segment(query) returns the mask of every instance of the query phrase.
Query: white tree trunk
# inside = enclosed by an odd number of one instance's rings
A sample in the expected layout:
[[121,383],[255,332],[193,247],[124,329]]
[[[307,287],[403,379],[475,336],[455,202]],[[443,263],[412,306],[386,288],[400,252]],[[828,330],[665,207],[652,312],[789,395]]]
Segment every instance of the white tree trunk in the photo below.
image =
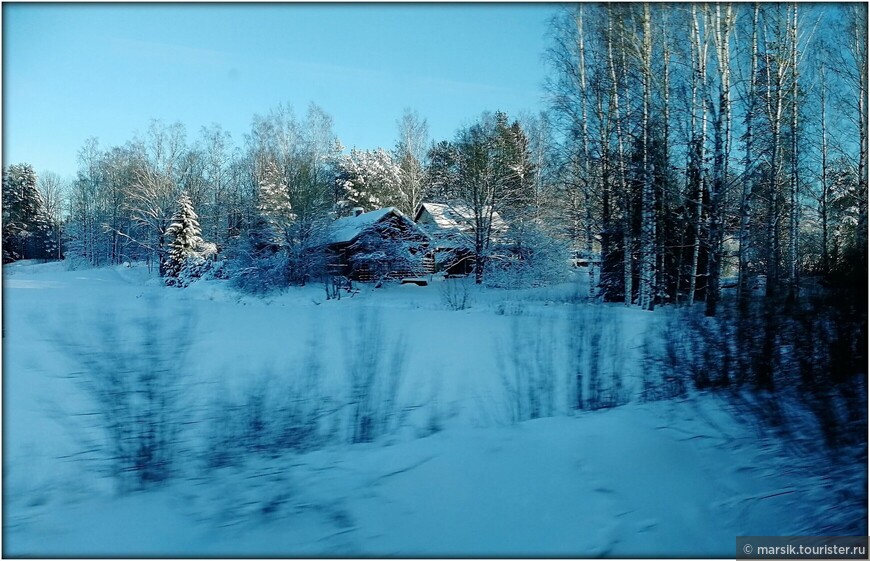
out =
[[799,218],[798,195],[798,64],[797,4],[792,3],[792,21],[790,29],[791,49],[791,76],[792,84],[791,93],[792,119],[791,156],[791,172],[789,194],[789,240],[788,263],[788,300],[793,300],[797,297],[798,291],[797,265],[798,259],[798,224]]
[[738,300],[744,302],[749,294],[750,221],[751,215],[751,199],[752,189],[751,172],[753,161],[753,121],[755,117],[756,92],[755,84],[757,69],[758,47],[758,31],[759,3],[755,2],[753,13],[753,23],[750,70],[750,74],[746,96],[748,105],[745,119],[746,125],[745,137],[746,141],[740,212],[739,253],[739,271]]
[[705,315],[713,317],[716,313],[720,290],[720,278],[722,263],[722,198],[724,194],[728,177],[728,166],[730,157],[729,143],[731,122],[730,91],[730,42],[732,22],[732,9],[730,4],[726,4],[723,15],[721,5],[717,4],[715,12],[714,39],[716,46],[719,89],[718,110],[716,116],[714,135],[714,163],[713,180],[710,191],[709,218],[708,266]]
[[692,256],[690,267],[688,305],[694,304],[697,285],[698,268],[700,253],[704,195],[706,190],[706,149],[707,117],[706,113],[708,93],[707,84],[707,53],[708,43],[707,39],[706,18],[703,39],[699,28],[695,4],[692,4],[693,36],[693,48],[696,55],[695,60],[696,64],[694,70],[692,114],[693,121],[700,105],[699,117],[701,126],[700,135],[696,135],[692,141],[697,175],[693,198],[694,211],[693,222],[695,236],[693,241]]
[[642,26],[643,30],[642,65],[643,94],[642,111],[642,142],[643,178],[641,214],[641,244],[640,251],[641,269],[639,293],[639,304],[642,309],[652,310],[654,306],[653,298],[654,294],[656,255],[656,243],[655,196],[652,163],[650,152],[650,106],[652,94],[652,51],[650,11],[649,2],[643,4]]

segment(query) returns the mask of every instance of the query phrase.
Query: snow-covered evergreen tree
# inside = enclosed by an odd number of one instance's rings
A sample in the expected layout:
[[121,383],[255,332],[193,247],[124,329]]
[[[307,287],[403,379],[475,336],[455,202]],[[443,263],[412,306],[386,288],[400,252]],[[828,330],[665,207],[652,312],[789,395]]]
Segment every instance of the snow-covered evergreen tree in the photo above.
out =
[[289,192],[289,188],[275,163],[270,161],[266,164],[259,180],[258,201],[258,209],[263,217],[279,230],[294,219]]
[[16,164],[4,169],[2,188],[2,216],[3,262],[7,263],[24,258],[43,258],[52,254],[52,239],[50,222],[45,213],[42,197],[37,188],[37,177],[32,167],[28,164]]
[[171,286],[185,286],[183,275],[186,267],[189,271],[191,260],[201,260],[209,244],[205,244],[201,236],[201,231],[197,215],[187,193],[183,193],[178,202],[178,208],[166,233],[169,249],[164,261],[164,271],[166,283]]
[[350,155],[345,156],[339,161],[337,183],[345,198],[338,204],[348,210],[358,206],[368,211],[389,206],[406,207],[400,188],[401,182],[401,174],[399,165],[395,163],[390,153],[382,149],[372,151],[352,149]]

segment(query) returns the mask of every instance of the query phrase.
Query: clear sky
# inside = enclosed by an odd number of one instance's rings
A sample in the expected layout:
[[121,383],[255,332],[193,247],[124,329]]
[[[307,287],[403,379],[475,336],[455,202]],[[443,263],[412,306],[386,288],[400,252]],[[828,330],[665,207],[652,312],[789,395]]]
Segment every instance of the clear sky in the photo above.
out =
[[347,148],[393,147],[396,136],[396,121],[406,106],[416,110],[429,121],[431,138],[446,139],[485,110],[502,109],[514,116],[518,111],[543,109],[542,86],[546,71],[542,56],[546,46],[547,22],[558,8],[547,4],[207,4],[3,4],[3,164],[30,162],[39,174],[49,170],[69,178],[75,174],[77,153],[87,137],[97,137],[103,147],[122,144],[145,129],[152,118],[186,124],[189,139],[198,135],[200,127],[217,122],[232,133],[235,144],[241,144],[254,114],[262,114],[281,103],[288,103],[302,116],[310,102],[315,102],[334,118],[335,132]]

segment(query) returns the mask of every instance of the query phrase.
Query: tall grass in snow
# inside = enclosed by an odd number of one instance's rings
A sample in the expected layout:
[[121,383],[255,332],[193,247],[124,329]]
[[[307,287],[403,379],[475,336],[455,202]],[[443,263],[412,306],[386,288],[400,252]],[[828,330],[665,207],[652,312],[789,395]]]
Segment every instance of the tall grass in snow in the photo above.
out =
[[194,319],[189,313],[169,313],[150,301],[147,312],[139,317],[121,319],[109,312],[97,318],[94,333],[59,336],[59,340],[68,357],[79,367],[71,375],[86,396],[89,409],[78,414],[93,419],[92,429],[98,433],[96,450],[100,459],[123,491],[160,483],[172,477],[179,466],[182,449],[181,431],[190,418],[190,407],[187,399],[188,357]]
[[324,347],[316,334],[307,345],[307,355],[302,361],[290,356],[283,376],[264,375],[245,382],[235,398],[223,391],[214,398],[208,409],[205,456],[209,467],[219,467],[241,463],[251,456],[274,457],[288,451],[303,452],[318,448],[329,443],[360,443],[369,442],[393,433],[400,428],[406,409],[400,402],[398,397],[406,366],[407,345],[403,337],[391,338],[387,336],[380,316],[360,311],[344,328],[341,335],[344,363],[337,381],[338,387],[327,393],[322,385],[326,375],[322,367]]
[[742,307],[725,305],[718,316],[707,317],[695,309],[669,310],[647,335],[644,345],[645,371],[642,396],[649,400],[683,396],[690,389],[727,392],[733,406],[741,409],[741,416],[803,440],[823,441],[833,448],[856,444],[866,447],[867,330],[866,311],[857,309],[853,302],[839,300],[834,296],[806,297],[796,303],[779,303],[767,300],[751,302]]
[[557,401],[560,373],[558,366],[560,362],[557,330],[553,322],[537,316],[533,322],[520,320],[516,315],[511,321],[507,341],[502,341],[501,347],[496,356],[503,390],[505,394],[509,421],[516,422],[556,415]]
[[403,334],[390,339],[385,332],[382,317],[362,310],[351,323],[351,327],[344,332],[345,369],[349,394],[347,405],[349,409],[348,420],[348,442],[353,443],[369,442],[393,432],[399,428],[405,411],[397,399],[406,365],[407,353],[407,343]]
[[439,292],[441,300],[447,309],[456,311],[463,310],[470,307],[472,303],[471,289],[468,283],[468,279],[446,278],[439,286]]
[[268,374],[249,381],[237,397],[232,397],[225,391],[217,395],[209,406],[206,420],[205,457],[208,467],[220,467],[237,464],[252,456],[275,457],[287,451],[304,452],[318,447],[328,440],[328,427],[326,422],[335,409],[323,395],[319,383],[320,371],[316,363],[292,364],[293,372],[279,378]]
[[614,314],[604,314],[601,305],[578,305],[573,307],[569,315],[566,330],[568,334],[569,364],[573,377],[572,390],[569,395],[574,410],[595,410],[615,407],[626,404],[630,399],[630,390],[625,381],[627,355],[628,351],[621,325]]
[[286,371],[277,376],[262,368],[238,373],[234,392],[223,389],[202,401],[203,379],[195,392],[189,370],[192,362],[189,352],[196,320],[190,314],[164,310],[150,302],[141,317],[118,317],[108,313],[97,320],[93,337],[63,335],[57,338],[64,352],[79,367],[70,375],[82,391],[86,408],[74,412],[75,417],[89,421],[75,427],[84,455],[95,456],[117,483],[122,493],[167,481],[197,463],[207,469],[242,464],[254,457],[275,458],[287,452],[306,452],[330,443],[367,443],[399,431],[410,409],[400,401],[400,391],[407,366],[407,343],[403,334],[391,336],[378,313],[359,312],[342,330],[343,368],[332,378],[337,387],[324,391],[325,372],[321,366],[325,350],[320,338],[313,336],[305,356],[284,357]]
[[496,360],[500,375],[502,389],[510,421],[517,422],[579,410],[592,410],[616,407],[627,403],[630,398],[630,391],[625,382],[627,348],[621,326],[612,315],[605,315],[599,305],[574,305],[567,314],[555,318],[539,315],[532,318],[512,317],[507,338],[502,340]]

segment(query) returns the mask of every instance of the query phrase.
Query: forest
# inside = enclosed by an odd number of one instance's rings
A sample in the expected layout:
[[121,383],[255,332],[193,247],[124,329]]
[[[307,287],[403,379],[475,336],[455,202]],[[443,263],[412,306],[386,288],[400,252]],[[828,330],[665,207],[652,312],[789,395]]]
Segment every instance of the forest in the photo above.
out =
[[[431,138],[428,119],[413,108],[398,108],[393,146],[347,149],[335,133],[333,117],[315,102],[300,112],[284,103],[252,117],[249,131],[239,140],[217,123],[190,134],[184,124],[157,121],[122,145],[104,146],[92,137],[79,149],[77,174],[71,181],[21,162],[3,170],[3,264],[17,290],[73,281],[48,267],[45,278],[14,268],[33,259],[118,282],[147,269],[167,298],[196,302],[219,341],[230,342],[234,321],[271,342],[257,358],[311,341],[304,351],[286,352],[294,382],[277,386],[253,376],[230,377],[248,385],[195,410],[182,408],[174,358],[189,347],[210,378],[221,356],[175,312],[126,325],[144,341],[139,358],[83,350],[72,335],[59,336],[58,354],[105,378],[85,387],[119,451],[108,462],[125,491],[174,480],[196,460],[208,477],[243,457],[270,463],[288,450],[301,454],[340,445],[367,445],[411,430],[409,417],[430,415],[412,430],[427,436],[445,431],[452,419],[504,417],[509,424],[558,418],[553,425],[530,425],[544,438],[586,428],[554,424],[576,415],[600,434],[612,430],[639,451],[663,429],[694,431],[713,471],[745,458],[755,437],[706,436],[712,429],[766,436],[793,452],[767,475],[791,462],[833,466],[817,492],[846,497],[830,522],[813,510],[790,533],[841,535],[866,527],[868,232],[867,4],[747,3],[586,3],[561,5],[549,24],[543,111],[509,114],[495,106],[459,127],[450,138]],[[390,234],[355,245],[367,263],[420,260],[428,243],[466,256],[470,264],[458,280],[436,256],[429,292],[409,292],[388,274],[368,284],[337,274],[332,247],[339,221],[390,207],[412,222],[426,203],[461,213],[468,224],[460,237],[401,244]],[[132,399],[118,415],[112,373],[135,360],[160,365],[163,382],[147,379],[161,406]],[[784,480],[746,499],[764,512],[794,512],[761,499],[810,491]],[[143,448],[112,415],[146,424],[173,446]],[[413,394],[437,383],[429,363],[444,362],[455,403]],[[177,431],[201,430],[205,451],[189,452]],[[251,310],[249,317],[224,311],[229,301],[215,281]],[[123,329],[95,320],[99,340],[116,341]],[[724,481],[742,489],[756,484],[736,468]],[[359,306],[354,321],[340,314],[351,297]],[[645,530],[620,528],[643,548]],[[761,528],[736,515],[733,527],[748,531]],[[633,436],[633,427],[655,417],[645,436]],[[604,483],[581,497],[610,496]],[[761,453],[740,470],[762,470]],[[268,327],[293,320],[287,336]],[[717,415],[722,401],[731,416],[716,426]],[[301,459],[317,470],[325,455]],[[159,334],[161,324],[178,327],[178,334]],[[736,498],[723,512],[744,509]],[[586,545],[582,553],[610,554]],[[863,477],[863,498],[853,483]],[[596,461],[610,458],[604,445]]]
[[[500,111],[488,112],[458,130],[453,139],[429,139],[427,120],[409,108],[400,115],[394,148],[345,149],[334,133],[330,114],[313,103],[301,117],[285,104],[255,117],[240,146],[216,123],[189,140],[184,125],[153,121],[148,130],[121,146],[103,147],[93,138],[80,149],[78,177],[67,183],[51,172],[39,178],[27,163],[4,168],[3,259],[55,258],[94,267],[144,260],[172,285],[183,286],[200,277],[229,279],[242,290],[260,294],[306,283],[330,282],[327,249],[331,223],[353,211],[395,207],[410,218],[425,201],[468,207],[472,233],[462,241],[473,258],[475,282],[498,286],[540,286],[566,280],[573,257],[591,258],[589,298],[652,310],[657,306],[703,303],[705,316],[721,315],[722,286],[737,288],[726,312],[747,311],[753,290],[763,293],[764,307],[786,307],[789,314],[822,298],[843,300],[865,335],[867,260],[867,53],[866,5],[820,6],[788,4],[625,4],[566,5],[551,22],[545,111],[511,117]],[[507,232],[493,232],[495,219],[507,223]],[[867,354],[857,350],[856,364]]]
[[216,123],[189,140],[184,125],[156,122],[123,146],[103,147],[93,138],[80,149],[78,177],[67,183],[50,172],[38,179],[26,163],[4,169],[4,263],[23,257],[64,258],[97,266],[144,259],[163,270],[174,239],[169,227],[186,204],[198,217],[203,248],[188,247],[186,255],[212,256],[232,277],[254,267],[276,287],[309,282],[324,274],[313,257],[330,222],[360,206],[366,211],[392,206],[412,217],[422,201],[469,203],[480,233],[473,241],[480,283],[491,253],[491,214],[503,215],[512,228],[503,245],[547,251],[545,238],[562,243],[559,249],[600,255],[602,264],[595,296],[650,310],[657,305],[704,302],[707,315],[716,315],[724,279],[736,279],[738,300],[749,294],[749,285],[762,278],[767,296],[797,297],[803,278],[861,285],[866,271],[866,208],[867,134],[866,21],[860,5],[845,4],[824,8],[786,4],[689,5],[587,4],[565,9],[552,21],[547,95],[548,111],[511,117],[499,111],[484,114],[447,140],[430,140],[426,119],[408,108],[398,121],[395,147],[345,150],[334,134],[330,115],[313,103],[301,118],[285,105],[255,117],[240,146]]

